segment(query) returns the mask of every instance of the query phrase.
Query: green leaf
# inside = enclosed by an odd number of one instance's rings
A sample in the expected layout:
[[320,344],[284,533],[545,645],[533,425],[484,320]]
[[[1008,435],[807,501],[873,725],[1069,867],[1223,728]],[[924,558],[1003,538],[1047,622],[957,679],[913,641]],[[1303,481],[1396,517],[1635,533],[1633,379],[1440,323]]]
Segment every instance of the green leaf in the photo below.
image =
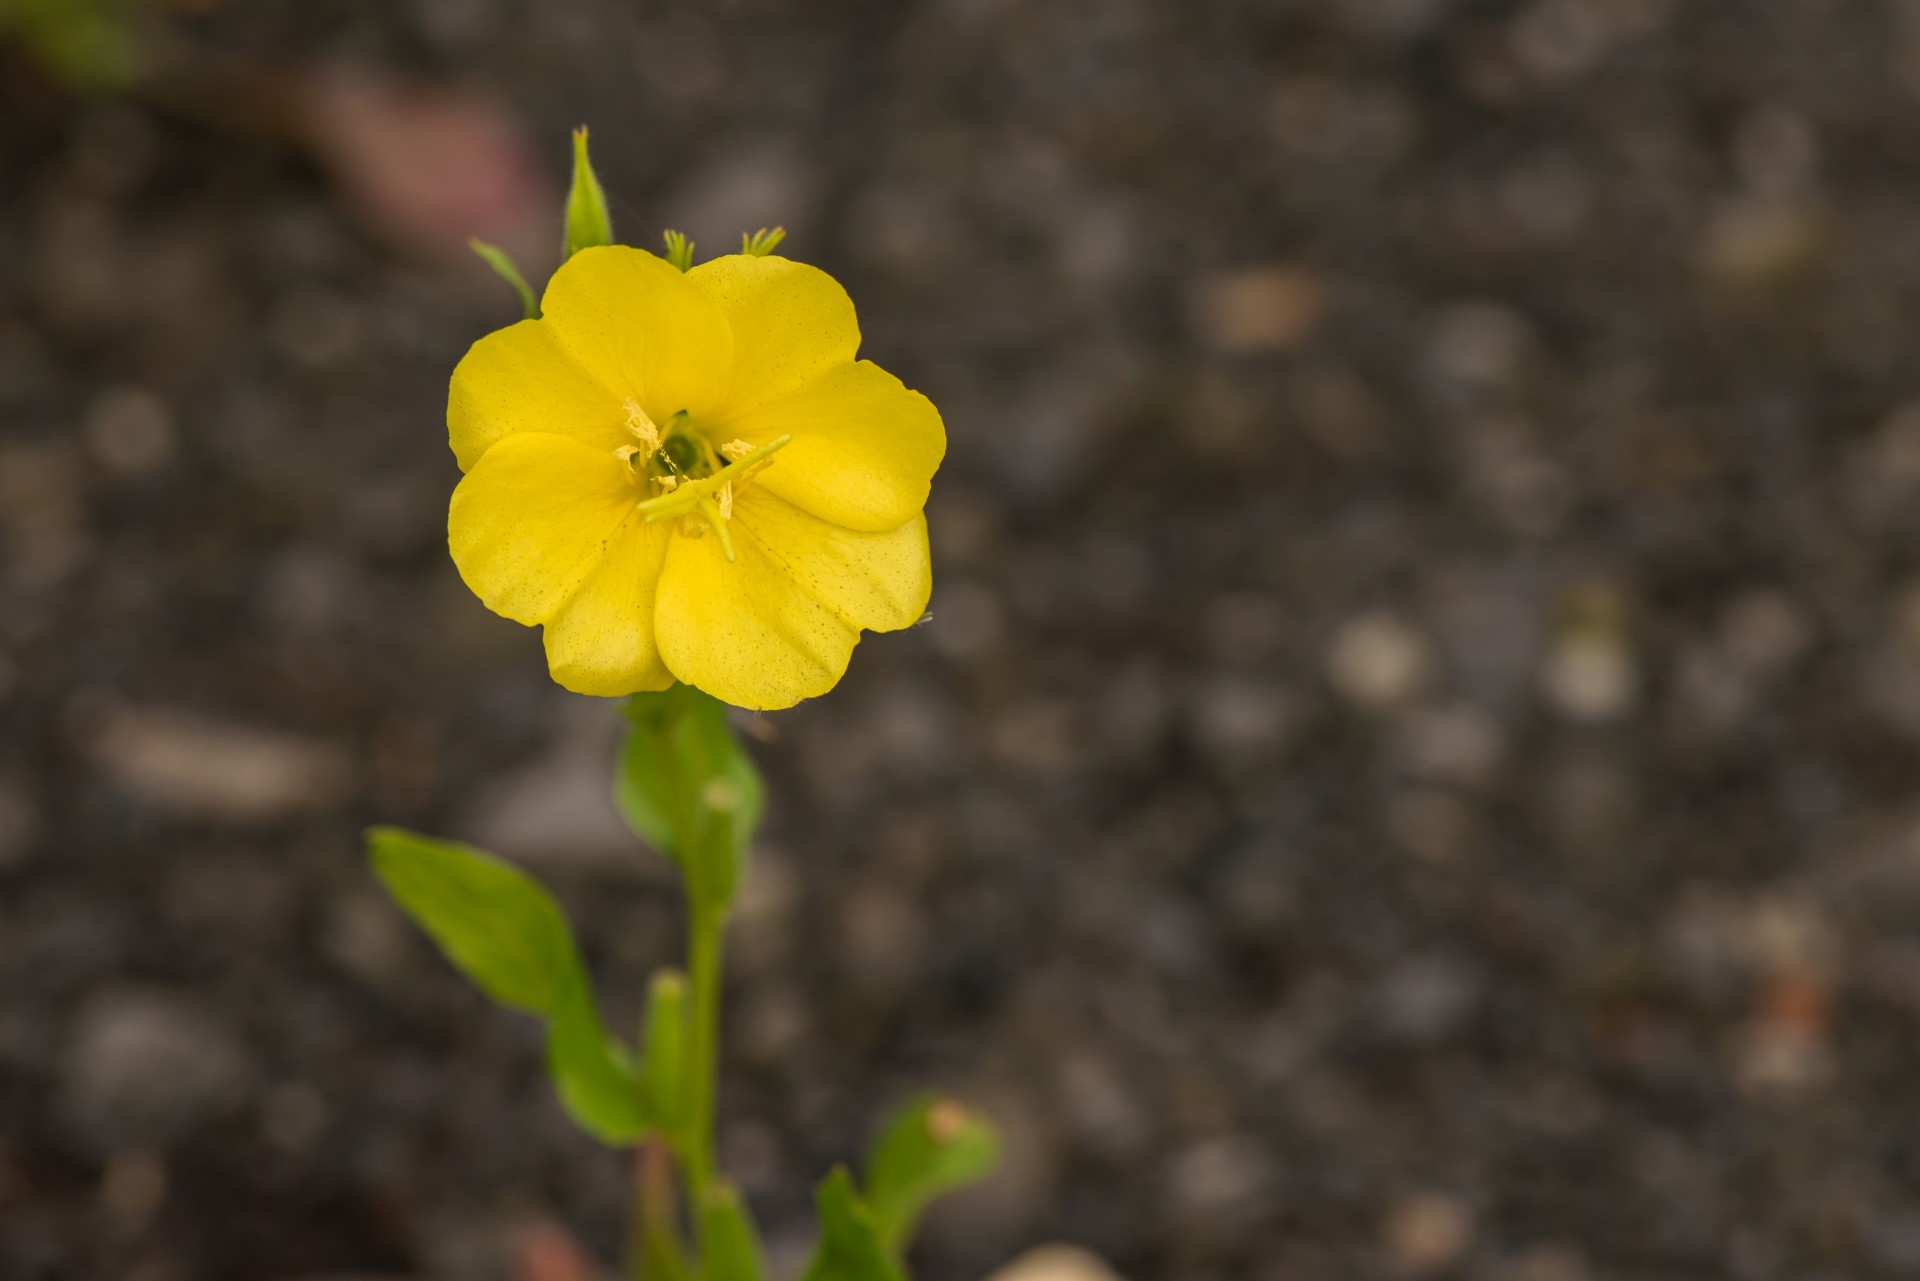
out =
[[662,971],[654,976],[650,988],[645,1034],[643,1081],[648,1114],[656,1127],[676,1141],[681,1141],[686,1123],[686,981],[677,971]]
[[926,1206],[940,1196],[985,1179],[997,1163],[1001,1152],[998,1134],[986,1119],[948,1098],[929,1094],[914,1098],[895,1113],[870,1151],[864,1181],[868,1203],[883,1242],[896,1258],[903,1253]]
[[683,272],[690,271],[692,264],[692,257],[695,246],[683,233],[675,230],[668,230],[663,233],[663,239],[667,250],[666,259]]
[[146,33],[134,0],[0,0],[0,37],[17,33],[27,50],[70,88],[98,92],[124,89],[136,82],[144,70],[141,36]]
[[758,1236],[744,1203],[735,1188],[725,1180],[717,1180],[710,1188],[700,1213],[699,1238],[704,1259],[702,1281],[762,1281],[763,1267]]
[[606,1035],[570,928],[558,904],[543,887],[512,865],[472,847],[425,837],[395,827],[376,827],[367,832],[373,869],[403,909],[430,935],[450,961],[496,1002],[547,1018],[547,1061],[564,1106],[582,1128],[608,1144],[628,1143],[646,1129],[637,1078],[626,1050]]
[[587,127],[581,126],[573,131],[574,164],[571,185],[566,205],[564,255],[563,260],[586,248],[613,244],[613,236],[609,212],[604,192],[589,160]]
[[816,1205],[820,1223],[820,1240],[802,1281],[905,1281],[904,1274],[883,1242],[872,1212],[862,1203],[845,1168],[837,1166],[816,1190]]
[[781,226],[772,228],[762,228],[753,234],[742,233],[742,253],[751,256],[767,256],[785,239],[787,233]]
[[764,811],[764,788],[758,772],[728,723],[726,705],[689,686],[677,685],[664,692],[633,695],[626,706],[630,729],[621,751],[615,787],[616,803],[635,832],[678,863],[703,903],[726,904],[731,898],[741,862]]
[[539,302],[534,292],[518,268],[504,250],[475,238],[468,241],[469,248],[516,290],[523,308],[523,318],[538,318],[541,314]]

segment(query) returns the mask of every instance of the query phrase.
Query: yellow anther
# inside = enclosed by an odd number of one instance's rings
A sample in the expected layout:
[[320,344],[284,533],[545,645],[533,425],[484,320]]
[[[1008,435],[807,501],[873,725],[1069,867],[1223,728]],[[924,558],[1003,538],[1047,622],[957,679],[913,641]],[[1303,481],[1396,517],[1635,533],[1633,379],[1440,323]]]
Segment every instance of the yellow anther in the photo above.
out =
[[730,520],[732,515],[734,492],[733,486],[730,482],[721,486],[716,496],[716,500],[719,513],[722,518]]
[[719,452],[731,461],[736,462],[752,453],[754,448],[750,443],[740,439],[735,439],[722,444],[719,448]]
[[677,489],[681,482],[679,477],[674,475],[664,475],[653,478],[665,493],[670,493]]
[[648,457],[660,448],[662,437],[658,427],[635,400],[630,397],[623,401],[626,417],[625,426],[640,441],[643,453]]

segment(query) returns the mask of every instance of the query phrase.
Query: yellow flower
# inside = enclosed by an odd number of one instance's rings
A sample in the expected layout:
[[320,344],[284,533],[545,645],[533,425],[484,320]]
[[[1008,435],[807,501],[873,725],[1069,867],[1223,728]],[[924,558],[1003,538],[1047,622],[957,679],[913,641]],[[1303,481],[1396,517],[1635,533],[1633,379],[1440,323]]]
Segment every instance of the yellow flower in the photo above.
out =
[[723,256],[685,272],[643,250],[611,245],[579,251],[551,278],[541,314],[477,341],[452,374],[448,411],[450,443],[464,473],[449,508],[449,549],[464,580],[489,609],[527,625],[541,624],[552,677],[571,691],[608,696],[665,688],[677,679],[743,708],[778,709],[827,691],[842,677],[861,632],[904,629],[923,614],[932,584],[923,506],[946,445],[942,422],[931,402],[870,362],[854,359],[860,333],[847,293],[825,272],[775,256]]

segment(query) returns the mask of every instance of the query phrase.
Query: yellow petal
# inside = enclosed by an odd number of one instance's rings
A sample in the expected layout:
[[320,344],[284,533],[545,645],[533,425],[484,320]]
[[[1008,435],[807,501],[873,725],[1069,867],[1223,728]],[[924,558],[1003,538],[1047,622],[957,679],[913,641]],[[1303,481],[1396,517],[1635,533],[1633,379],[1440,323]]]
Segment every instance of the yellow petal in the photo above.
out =
[[924,611],[932,587],[925,522],[918,514],[894,531],[855,532],[823,522],[756,486],[738,496],[730,529],[738,560],[728,563],[715,536],[673,538],[660,581],[655,630],[662,657],[676,677],[736,706],[762,710],[780,709],[829,690],[844,673],[861,630],[893,630],[912,625]]
[[844,290],[827,272],[777,256],[727,255],[698,265],[685,278],[712,299],[726,318],[735,342],[724,400],[714,405],[714,424],[724,425],[740,412],[760,402],[795,390],[854,357],[860,338],[854,307]]
[[543,296],[541,321],[578,364],[619,399],[632,397],[656,423],[663,423],[676,412],[687,409],[696,419],[710,414],[723,390],[733,357],[733,338],[726,319],[707,293],[666,260],[629,246],[601,246],[576,252],[552,277]]
[[839,366],[802,389],[752,409],[720,433],[758,445],[786,433],[794,437],[751,482],[832,523],[859,530],[884,531],[897,528],[925,507],[932,478],[944,455],[946,440],[941,417],[930,401],[872,363],[863,361]]
[[545,622],[568,601],[602,561],[609,541],[632,516],[638,493],[624,464],[611,454],[564,435],[523,433],[504,437],[485,452],[454,491],[448,518],[450,552],[463,579],[489,609],[527,625]]
[[572,435],[608,451],[631,439],[624,430],[625,413],[618,394],[597,382],[555,341],[553,328],[540,320],[524,320],[477,340],[454,369],[449,388],[448,425],[450,443],[462,471],[471,469],[488,447],[503,437],[520,432],[540,432]]
[[543,639],[552,676],[560,685],[577,693],[607,697],[667,688],[675,680],[660,659],[654,637],[655,595],[671,532],[668,523],[648,524],[635,512],[607,544],[606,553],[572,597],[547,622]]

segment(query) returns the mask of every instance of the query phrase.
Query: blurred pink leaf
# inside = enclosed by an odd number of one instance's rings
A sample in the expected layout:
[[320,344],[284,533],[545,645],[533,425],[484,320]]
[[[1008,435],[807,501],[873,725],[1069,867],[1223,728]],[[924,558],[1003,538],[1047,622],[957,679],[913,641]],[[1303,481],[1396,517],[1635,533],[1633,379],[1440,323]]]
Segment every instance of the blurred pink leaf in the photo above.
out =
[[331,71],[300,77],[292,83],[294,125],[335,179],[354,212],[377,234],[400,248],[450,262],[469,263],[468,239],[475,237],[501,247],[539,279],[558,256],[560,198],[537,163],[521,124],[499,103],[477,92],[357,71]]
[[600,1275],[588,1257],[566,1230],[552,1223],[540,1222],[526,1229],[519,1242],[518,1281],[597,1281]]

